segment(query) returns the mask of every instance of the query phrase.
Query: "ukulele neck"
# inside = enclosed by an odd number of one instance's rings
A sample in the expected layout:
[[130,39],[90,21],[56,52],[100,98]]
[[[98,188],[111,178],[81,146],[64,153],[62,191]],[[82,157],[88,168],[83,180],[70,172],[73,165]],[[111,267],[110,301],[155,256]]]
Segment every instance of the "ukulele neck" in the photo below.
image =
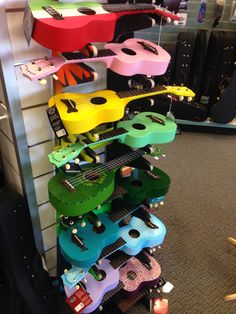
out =
[[124,99],[127,104],[131,101],[146,97],[149,97],[157,95],[166,93],[168,89],[164,86],[158,86],[150,89],[149,88],[143,89],[133,89],[135,90],[117,92],[117,94],[120,99]]

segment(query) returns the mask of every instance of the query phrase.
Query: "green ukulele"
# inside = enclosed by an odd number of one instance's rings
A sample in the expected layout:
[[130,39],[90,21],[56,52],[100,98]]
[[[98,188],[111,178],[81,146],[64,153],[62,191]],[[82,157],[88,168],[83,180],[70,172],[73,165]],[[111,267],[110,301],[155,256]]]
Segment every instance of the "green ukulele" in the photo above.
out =
[[143,147],[149,144],[164,144],[172,141],[175,137],[177,127],[175,122],[164,116],[160,114],[151,112],[143,112],[135,116],[132,120],[122,121],[117,124],[117,129],[99,135],[98,141],[86,143],[82,140],[79,141],[74,144],[70,144],[54,151],[48,155],[50,162],[57,167],[61,167],[70,161],[74,159],[80,154],[83,149],[97,145],[100,143],[105,143],[112,140],[116,140],[129,146],[134,148],[138,148]]
[[86,164],[81,166],[82,172],[78,174],[76,173],[65,173],[61,171],[49,180],[48,186],[49,194],[49,199],[53,207],[60,213],[69,216],[75,216],[84,214],[92,210],[105,201],[113,192],[115,188],[115,173],[117,169],[139,158],[145,154],[151,152],[149,147],[142,149],[138,149],[106,163],[102,164]]

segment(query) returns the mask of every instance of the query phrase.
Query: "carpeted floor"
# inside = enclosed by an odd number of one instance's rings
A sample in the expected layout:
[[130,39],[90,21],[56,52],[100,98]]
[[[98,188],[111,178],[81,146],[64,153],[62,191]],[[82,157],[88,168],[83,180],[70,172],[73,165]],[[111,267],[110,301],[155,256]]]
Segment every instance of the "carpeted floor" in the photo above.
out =
[[[223,295],[230,293],[236,293],[236,247],[226,241],[228,236],[236,236],[236,136],[194,133],[187,132],[177,136],[175,141],[164,146],[167,157],[157,162],[158,167],[167,172],[173,181],[164,206],[159,210],[158,215],[167,226],[167,236],[162,248],[158,253],[158,260],[162,268],[163,277],[176,286],[168,296],[169,303],[169,314],[185,314],[230,314],[236,313],[236,301],[224,302]],[[128,313],[148,313],[141,305]]]

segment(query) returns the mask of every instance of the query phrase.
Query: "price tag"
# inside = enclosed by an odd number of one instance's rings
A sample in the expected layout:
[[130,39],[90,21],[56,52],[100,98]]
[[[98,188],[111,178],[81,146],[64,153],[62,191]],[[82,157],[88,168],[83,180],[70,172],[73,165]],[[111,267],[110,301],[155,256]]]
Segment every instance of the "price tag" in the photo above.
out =
[[30,44],[30,43],[32,35],[34,24],[34,18],[30,9],[29,6],[27,6],[25,7],[24,16],[23,24],[24,26],[24,33],[26,40],[28,44],[29,46]]
[[47,113],[49,120],[49,121],[54,132],[58,139],[68,135],[68,134],[60,117],[57,107],[55,105],[47,109]]
[[88,305],[92,303],[92,299],[90,298],[88,293],[80,286],[78,290],[69,297],[66,300],[66,302],[73,311],[78,314],[82,312]]

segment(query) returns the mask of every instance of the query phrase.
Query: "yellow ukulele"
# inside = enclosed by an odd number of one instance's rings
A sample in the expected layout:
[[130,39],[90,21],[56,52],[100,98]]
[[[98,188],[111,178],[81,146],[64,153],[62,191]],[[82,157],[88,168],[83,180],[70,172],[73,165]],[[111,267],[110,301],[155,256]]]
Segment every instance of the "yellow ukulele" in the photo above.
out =
[[135,90],[116,92],[109,90],[103,90],[94,92],[87,94],[66,93],[62,94],[58,94],[50,98],[48,112],[57,108],[57,110],[64,126],[69,134],[79,134],[84,133],[93,129],[97,126],[101,124],[120,120],[124,115],[126,105],[131,101],[146,97],[148,97],[163,94],[172,94],[178,96],[181,100],[186,96],[190,102],[195,95],[195,94],[192,90],[182,86],[158,86],[151,89]]

